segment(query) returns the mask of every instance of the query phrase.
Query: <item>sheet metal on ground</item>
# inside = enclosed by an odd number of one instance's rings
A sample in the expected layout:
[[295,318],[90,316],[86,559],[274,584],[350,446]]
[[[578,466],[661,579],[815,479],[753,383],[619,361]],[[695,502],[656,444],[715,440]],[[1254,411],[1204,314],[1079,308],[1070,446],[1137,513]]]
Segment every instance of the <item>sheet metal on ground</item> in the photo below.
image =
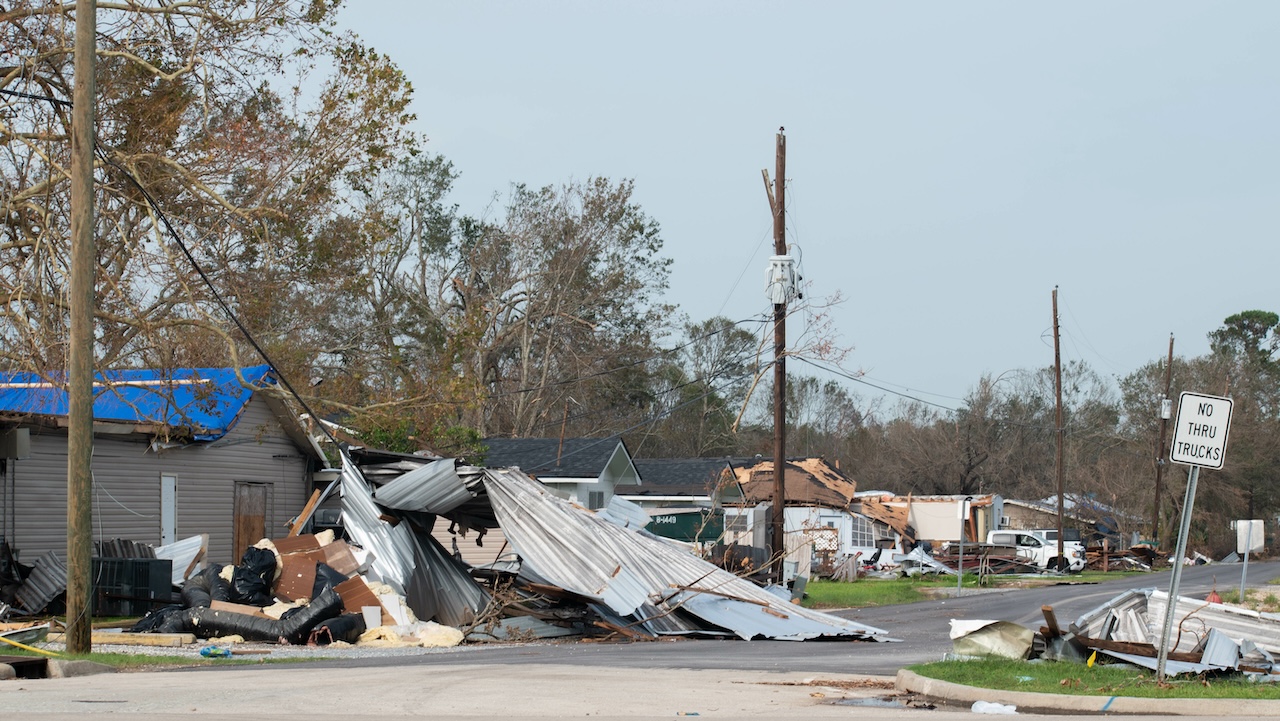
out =
[[436,618],[447,625],[464,626],[472,622],[489,601],[488,594],[431,538],[419,539],[407,521],[392,525],[384,521],[367,484],[356,467],[344,458],[341,476],[342,511],[345,529],[354,541],[373,555],[370,565],[370,575],[404,595],[408,605],[420,619]]
[[[741,637],[795,640],[819,637],[850,637],[874,639],[885,632],[879,629],[787,603],[760,588],[645,532],[629,532],[559,498],[516,469],[486,469],[485,489],[504,533],[525,562],[523,573],[594,600],[622,616],[638,616],[641,621],[656,619],[645,606],[650,601],[660,617],[670,623],[680,611],[718,629],[731,629]],[[699,625],[680,622],[678,633],[695,632]]]
[[[1171,674],[1196,673],[1239,669],[1243,663],[1254,669],[1271,670],[1274,664],[1273,653],[1280,648],[1280,616],[1186,597],[1179,597],[1175,605],[1174,641],[1169,651],[1192,655],[1199,654],[1200,662],[1168,660],[1165,671]],[[1152,588],[1124,592],[1080,616],[1070,627],[1072,633],[1086,638],[1159,647],[1169,594]],[[1156,658],[1122,652],[1117,649],[1098,648],[1098,652],[1152,669],[1156,668]]]

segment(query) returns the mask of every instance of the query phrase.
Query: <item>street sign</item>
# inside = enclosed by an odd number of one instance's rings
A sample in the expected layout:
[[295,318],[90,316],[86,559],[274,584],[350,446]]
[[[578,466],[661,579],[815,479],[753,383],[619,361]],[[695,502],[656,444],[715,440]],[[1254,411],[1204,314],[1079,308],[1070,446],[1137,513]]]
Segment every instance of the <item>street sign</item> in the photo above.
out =
[[1215,469],[1221,469],[1223,465],[1233,403],[1231,399],[1183,391],[1180,396],[1174,435],[1170,451],[1170,460],[1175,463]]
[[1232,521],[1231,526],[1236,532],[1237,539],[1236,546],[1236,552],[1241,555],[1264,550],[1265,544],[1264,520],[1253,519],[1255,520],[1242,520]]

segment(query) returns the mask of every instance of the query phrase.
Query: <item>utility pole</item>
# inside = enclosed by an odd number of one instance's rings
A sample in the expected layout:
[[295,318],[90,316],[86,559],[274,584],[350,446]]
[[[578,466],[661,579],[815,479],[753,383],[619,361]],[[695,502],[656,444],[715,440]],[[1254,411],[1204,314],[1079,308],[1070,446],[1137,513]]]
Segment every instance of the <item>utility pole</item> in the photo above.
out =
[[1057,517],[1058,524],[1057,553],[1060,568],[1065,563],[1064,546],[1064,526],[1063,522],[1064,506],[1064,443],[1065,429],[1063,423],[1062,388],[1058,306],[1057,301],[1058,289],[1056,285],[1052,294],[1055,369],[1056,403],[1056,434],[1057,438],[1056,457]]
[[[785,407],[786,385],[785,355],[786,335],[786,305],[785,296],[783,302],[774,304],[774,449],[773,453],[774,477],[774,497],[771,527],[770,557],[773,563],[773,576],[776,582],[782,583],[784,576],[785,537],[784,532],[786,455],[785,450]],[[785,168],[786,150],[784,128],[780,128],[776,136],[776,166],[771,201],[774,223],[774,256],[785,256],[787,252],[785,233]]]
[[1168,420],[1171,414],[1171,407],[1172,403],[1169,395],[1171,388],[1171,376],[1174,341],[1174,335],[1170,334],[1168,357],[1166,364],[1165,385],[1164,394],[1161,400],[1161,416],[1159,440],[1157,451],[1154,502],[1152,521],[1152,540],[1159,549],[1160,504],[1162,487],[1162,472],[1165,464],[1167,428]]
[[74,51],[74,78],[70,166],[71,180],[71,272],[69,293],[70,333],[68,394],[69,398],[68,424],[66,650],[72,653],[88,653],[91,649],[91,551],[92,523],[91,502],[93,434],[92,425],[93,342],[94,272],[96,257],[94,242],[94,181],[95,111],[96,0],[82,0],[76,4]]

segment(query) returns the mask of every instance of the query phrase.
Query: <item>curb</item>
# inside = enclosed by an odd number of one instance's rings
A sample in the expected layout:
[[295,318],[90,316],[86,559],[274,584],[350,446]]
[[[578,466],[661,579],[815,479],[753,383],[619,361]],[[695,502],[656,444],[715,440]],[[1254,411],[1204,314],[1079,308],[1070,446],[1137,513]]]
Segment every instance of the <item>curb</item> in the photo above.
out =
[[115,668],[102,664],[85,660],[68,660],[48,659],[47,664],[47,673],[49,679],[62,678],[69,678],[115,672]]
[[976,701],[986,701],[1017,706],[1018,710],[1167,715],[1218,716],[1255,716],[1280,718],[1280,700],[1242,699],[1162,699],[1119,696],[1086,696],[987,689],[962,685],[924,677],[903,668],[896,676],[895,685],[898,690],[912,692],[934,700],[971,704]]

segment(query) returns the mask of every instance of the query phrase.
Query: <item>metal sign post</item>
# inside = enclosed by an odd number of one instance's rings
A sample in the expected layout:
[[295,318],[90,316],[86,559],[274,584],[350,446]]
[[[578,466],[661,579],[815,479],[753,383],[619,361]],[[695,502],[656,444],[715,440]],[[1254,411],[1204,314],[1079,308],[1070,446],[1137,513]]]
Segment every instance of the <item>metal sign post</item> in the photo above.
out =
[[1238,520],[1231,523],[1232,529],[1236,531],[1237,539],[1236,552],[1243,554],[1243,562],[1239,596],[1239,601],[1242,605],[1245,600],[1245,589],[1250,552],[1254,550],[1262,550],[1265,543],[1263,521],[1255,519],[1253,520]]
[[1191,466],[1182,510],[1166,611],[1157,655],[1157,681],[1163,684],[1174,620],[1182,570],[1197,484],[1201,466],[1220,470],[1223,466],[1233,404],[1231,399],[1187,392],[1183,392],[1180,396],[1175,432],[1170,451],[1170,461]]

